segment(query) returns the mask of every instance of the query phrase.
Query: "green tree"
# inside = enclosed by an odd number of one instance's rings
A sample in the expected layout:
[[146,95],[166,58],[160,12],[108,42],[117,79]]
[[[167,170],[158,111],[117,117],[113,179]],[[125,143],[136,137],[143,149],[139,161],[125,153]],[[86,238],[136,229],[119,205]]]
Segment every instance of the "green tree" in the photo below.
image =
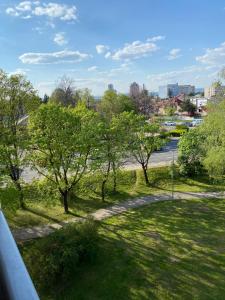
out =
[[206,152],[205,157],[203,161],[205,167],[209,173],[212,177],[221,178],[225,175],[225,99],[223,101],[217,104],[212,104],[208,109],[208,115],[200,129],[205,135],[204,148]]
[[196,113],[196,109],[197,109],[195,105],[189,100],[191,99],[187,99],[183,101],[180,106],[182,111],[184,112],[188,112],[189,115],[192,116]]
[[166,141],[160,137],[160,125],[157,123],[150,123],[146,121],[145,117],[140,115],[136,115],[132,113],[124,113],[120,115],[121,120],[120,121],[120,126],[123,127],[123,132],[125,133],[124,137],[124,141],[127,145],[127,151],[134,157],[138,164],[140,164],[142,168],[146,184],[149,185],[148,170],[149,161],[151,156],[154,151],[161,148]]
[[23,191],[21,181],[21,174],[25,165],[25,154],[29,138],[28,135],[25,116],[35,109],[40,105],[39,99],[31,83],[22,75],[17,75],[9,76],[4,72],[0,70],[0,166],[1,172],[9,176],[14,184],[19,193],[20,204],[21,208],[25,208]]
[[80,91],[75,88],[74,81],[72,78],[66,76],[62,76],[64,77],[59,78],[56,89],[53,92],[49,100],[50,103],[55,104],[60,104],[63,106],[70,106],[75,107],[78,102],[81,98],[80,95]]
[[172,106],[168,106],[165,108],[165,112],[167,116],[174,116],[175,112],[176,112],[176,108]]
[[121,119],[119,114],[118,116],[113,116],[111,120],[106,119],[102,117],[100,129],[98,132],[98,141],[95,153],[95,169],[101,172],[102,182],[101,189],[102,201],[106,200],[105,199],[106,187],[107,182],[111,171],[113,175],[113,191],[116,192],[117,184],[117,173],[118,169],[122,166],[126,153],[125,136],[128,133],[123,131],[123,127],[121,125],[120,127],[122,118]]
[[133,102],[130,97],[126,96],[127,95],[119,94],[119,95],[114,91],[108,90],[110,91],[106,91],[99,105],[99,111],[105,118],[110,119],[115,115],[117,115],[125,111],[130,111],[135,110],[135,106]]
[[191,176],[201,173],[203,171],[203,167],[202,160],[204,156],[204,147],[202,147],[202,146],[205,139],[204,133],[200,132],[198,128],[191,130],[182,136],[179,142],[178,147],[178,160],[180,173],[184,175]]
[[42,100],[42,103],[47,104],[49,100],[49,96],[46,94],[45,94]]
[[42,175],[54,183],[60,194],[64,208],[65,213],[69,213],[69,206],[68,201],[70,192],[78,183],[88,168],[88,160],[90,156],[92,148],[96,148],[96,135],[95,128],[97,128],[96,113],[86,109],[80,105],[74,109],[48,104],[50,105],[41,106],[37,112],[33,114],[30,121],[31,149],[30,160],[31,166],[35,169]]

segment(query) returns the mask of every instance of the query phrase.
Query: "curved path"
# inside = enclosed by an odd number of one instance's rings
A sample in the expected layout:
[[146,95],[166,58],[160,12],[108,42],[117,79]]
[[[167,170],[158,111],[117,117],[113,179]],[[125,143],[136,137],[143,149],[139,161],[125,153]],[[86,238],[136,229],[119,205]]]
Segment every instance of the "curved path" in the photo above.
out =
[[[162,201],[178,200],[199,199],[206,199],[204,198],[213,199],[225,199],[225,192],[207,192],[203,193],[191,192],[175,192],[173,199],[170,194],[162,194],[147,196],[140,197],[136,199],[132,199],[109,207],[104,209],[100,209],[90,214],[95,220],[102,220],[110,217],[116,215],[121,214],[127,211],[127,210],[152,203]],[[13,235],[17,242],[20,242],[42,237],[46,236],[58,229],[59,229],[68,224],[78,222],[85,219],[76,217],[77,218],[71,218],[71,220],[63,222],[57,224],[57,223],[29,228],[24,228],[12,230]]]

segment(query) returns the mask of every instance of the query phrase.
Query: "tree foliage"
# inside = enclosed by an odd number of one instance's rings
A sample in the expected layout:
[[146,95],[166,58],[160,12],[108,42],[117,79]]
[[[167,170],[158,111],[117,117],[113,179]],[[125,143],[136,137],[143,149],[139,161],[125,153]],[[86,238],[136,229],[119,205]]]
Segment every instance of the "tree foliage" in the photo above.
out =
[[24,208],[24,203],[21,182],[21,174],[25,165],[25,152],[27,147],[28,137],[26,123],[23,119],[24,115],[28,114],[39,106],[40,103],[35,90],[30,82],[22,75],[17,75],[9,76],[1,70],[0,73],[0,168],[3,173],[9,176],[20,194],[20,199],[21,207]]
[[204,132],[206,137],[204,144],[204,147],[206,151],[206,155],[203,162],[210,175],[214,177],[223,177],[225,174],[225,99],[223,101],[217,104],[213,104],[209,106],[209,110],[208,115],[204,123],[201,127],[202,132]]
[[144,116],[133,114],[135,113],[127,113],[125,112],[119,116],[120,118],[121,128],[123,125],[123,132],[125,133],[124,140],[127,146],[127,150],[135,159],[137,163],[141,165],[147,186],[149,183],[148,173],[147,173],[149,162],[151,156],[154,151],[161,148],[165,142],[165,140],[161,138],[160,133],[160,127],[158,123],[151,123],[147,122]]
[[61,196],[64,207],[65,213],[68,213],[69,209],[68,198],[71,190],[80,180],[88,168],[88,160],[90,156],[92,148],[95,147],[95,141],[96,115],[95,113],[80,106],[74,109],[63,107],[56,105],[46,105],[40,107],[38,111],[32,115],[29,126],[31,138],[31,151],[30,160],[32,167],[55,184]]
[[118,95],[115,91],[106,91],[99,105],[99,111],[105,118],[110,119],[115,115],[117,115],[125,111],[131,111],[135,110],[135,106],[131,98],[125,95],[121,94]]
[[203,169],[202,160],[204,156],[204,153],[202,145],[205,139],[204,135],[197,128],[189,131],[181,137],[181,140],[179,141],[178,148],[178,161],[180,172],[180,173],[184,175],[191,176],[201,173]]

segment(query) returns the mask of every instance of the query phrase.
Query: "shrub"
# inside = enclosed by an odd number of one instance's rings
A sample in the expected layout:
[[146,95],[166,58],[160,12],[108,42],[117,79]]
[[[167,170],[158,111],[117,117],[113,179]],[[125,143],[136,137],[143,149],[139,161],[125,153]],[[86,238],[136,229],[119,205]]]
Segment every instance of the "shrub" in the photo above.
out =
[[177,130],[184,130],[188,131],[189,129],[187,125],[181,124],[177,124],[176,127]]
[[187,131],[183,129],[174,129],[176,130],[171,130],[169,133],[170,136],[175,137],[179,137],[186,133]]
[[87,221],[80,223],[69,225],[53,233],[47,237],[41,239],[34,242],[30,245],[22,249],[25,262],[35,282],[40,289],[44,289],[49,285],[54,286],[60,281],[61,283],[69,280],[70,276],[74,273],[81,263],[90,262],[92,261],[97,253],[98,245],[98,227],[96,222],[89,218]]

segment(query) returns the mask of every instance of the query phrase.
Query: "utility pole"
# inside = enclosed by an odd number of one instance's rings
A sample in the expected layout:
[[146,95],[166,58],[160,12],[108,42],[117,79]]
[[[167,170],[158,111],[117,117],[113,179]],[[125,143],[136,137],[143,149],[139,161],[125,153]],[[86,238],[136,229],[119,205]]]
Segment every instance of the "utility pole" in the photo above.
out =
[[174,149],[173,151],[173,158],[171,166],[171,178],[172,190],[171,188],[172,194],[172,200],[174,200]]

